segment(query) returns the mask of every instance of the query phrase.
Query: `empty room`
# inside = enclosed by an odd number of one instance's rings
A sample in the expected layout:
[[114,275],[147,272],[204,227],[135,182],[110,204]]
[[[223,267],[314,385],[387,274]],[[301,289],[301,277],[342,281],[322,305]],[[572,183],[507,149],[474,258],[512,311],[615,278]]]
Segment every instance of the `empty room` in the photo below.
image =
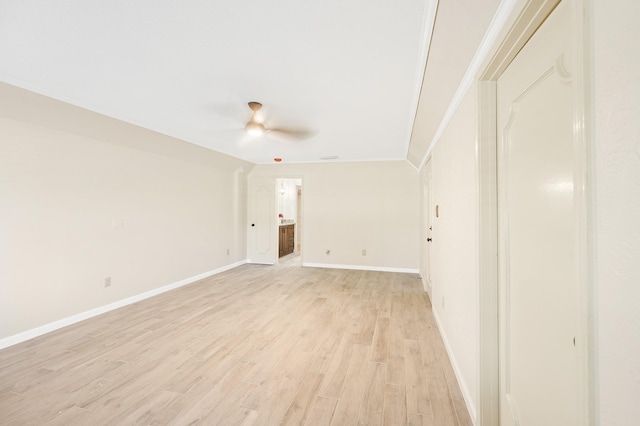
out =
[[640,316],[636,307],[640,292],[640,105],[639,4],[623,0],[430,0],[353,2],[241,1],[140,2],[0,0],[0,425],[282,425],[627,425],[640,417]]

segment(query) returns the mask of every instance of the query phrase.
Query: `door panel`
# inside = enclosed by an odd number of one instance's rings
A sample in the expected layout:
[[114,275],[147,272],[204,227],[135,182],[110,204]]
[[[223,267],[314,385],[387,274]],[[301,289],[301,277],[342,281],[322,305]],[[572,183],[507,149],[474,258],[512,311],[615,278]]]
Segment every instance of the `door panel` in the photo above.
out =
[[258,178],[254,177],[249,179],[248,225],[249,223],[248,238],[249,261],[252,263],[273,264],[276,262],[278,249],[277,246],[277,226],[275,178]]
[[429,161],[425,166],[425,171],[423,192],[423,196],[425,220],[424,222],[426,227],[425,234],[426,235],[424,259],[424,266],[423,275],[426,286],[425,290],[428,292],[431,298],[432,282],[431,278],[432,252],[431,248],[432,242],[432,215],[433,209],[431,199],[431,167]]
[[502,425],[577,425],[577,362],[574,342],[577,313],[575,285],[576,281],[576,264],[574,218],[573,98],[570,69],[570,24],[569,5],[567,1],[560,3],[498,80],[498,158],[500,365],[500,416]]

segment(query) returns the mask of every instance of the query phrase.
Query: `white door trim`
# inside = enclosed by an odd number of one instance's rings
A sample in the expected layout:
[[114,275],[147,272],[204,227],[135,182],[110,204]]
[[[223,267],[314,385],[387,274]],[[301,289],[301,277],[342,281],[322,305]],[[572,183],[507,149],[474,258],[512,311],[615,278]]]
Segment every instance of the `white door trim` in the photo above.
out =
[[[559,0],[518,0],[487,59],[481,68],[478,80],[478,137],[477,141],[478,199],[479,324],[478,361],[478,410],[477,425],[499,425],[498,306],[498,243],[496,153],[497,142],[496,129],[496,81],[516,55],[559,2]],[[579,405],[580,417],[578,424],[595,424],[596,402],[594,380],[594,360],[595,347],[593,334],[594,276],[592,269],[594,263],[592,222],[594,217],[593,184],[590,178],[593,174],[592,113],[590,81],[592,74],[588,52],[588,0],[564,0],[572,3],[572,50],[574,54],[576,88],[574,102],[574,133],[576,168],[575,185],[576,227],[579,276],[576,292],[579,296],[578,336],[575,343],[579,354],[579,378],[581,391]]]
[[422,203],[421,226],[422,230],[421,237],[420,251],[421,261],[421,271],[423,287],[431,299],[432,295],[431,268],[432,270],[431,254],[432,256],[431,244],[432,230],[428,228],[432,227],[432,186],[431,182],[432,176],[430,159],[428,160],[422,168]]

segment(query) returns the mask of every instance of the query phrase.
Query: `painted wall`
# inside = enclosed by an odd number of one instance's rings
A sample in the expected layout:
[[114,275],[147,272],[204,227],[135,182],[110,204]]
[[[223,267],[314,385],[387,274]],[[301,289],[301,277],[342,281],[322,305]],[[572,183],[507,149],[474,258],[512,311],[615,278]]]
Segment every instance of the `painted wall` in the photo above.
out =
[[596,247],[597,253],[596,278],[597,330],[597,373],[600,425],[621,425],[635,423],[640,416],[640,312],[638,306],[640,299],[640,55],[638,50],[640,6],[637,2],[621,0],[594,0],[592,11],[594,50],[596,189]]
[[437,1],[437,12],[434,31],[430,41],[428,59],[424,73],[421,92],[426,95],[420,97],[411,135],[411,140],[407,157],[416,167],[420,167],[430,145],[439,132],[440,123],[446,116],[450,101],[456,92],[471,60],[479,46],[482,39],[500,4],[507,0],[458,0],[454,1]]
[[472,418],[475,418],[477,401],[476,388],[477,381],[478,295],[477,254],[477,179],[475,151],[476,137],[476,88],[472,88],[467,94],[446,129],[431,155],[432,181],[432,204],[439,208],[439,217],[432,216],[432,262],[431,269],[433,310],[449,353]]
[[[379,162],[257,165],[251,172],[251,176],[264,176],[302,178],[303,192],[303,231],[302,252],[304,264],[408,270],[417,272],[419,267],[419,220],[420,202],[419,173],[405,161]],[[363,248],[367,252],[366,256],[361,255]],[[330,249],[330,255],[325,254]]]
[[[248,163],[10,86],[0,84],[0,241],[0,340],[50,323],[244,260],[246,255],[245,192]],[[105,277],[111,277],[111,287],[105,288]]]

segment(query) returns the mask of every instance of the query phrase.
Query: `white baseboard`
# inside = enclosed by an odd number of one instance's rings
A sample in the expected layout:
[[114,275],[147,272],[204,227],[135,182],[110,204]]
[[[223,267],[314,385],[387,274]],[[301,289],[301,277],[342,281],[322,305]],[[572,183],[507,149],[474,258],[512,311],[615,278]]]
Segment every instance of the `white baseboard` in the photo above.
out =
[[422,282],[423,288],[428,295],[430,300],[432,301],[432,287],[428,279],[422,276],[420,276],[421,282]]
[[410,273],[419,273],[419,269],[407,268],[399,268],[381,267],[358,265],[329,264],[312,263],[304,262],[301,266],[308,267],[325,268],[340,269],[359,270],[376,271],[387,272]]
[[459,385],[472,421],[475,426],[476,422],[476,408],[466,383],[463,379],[461,373],[445,332],[435,309],[432,310],[439,331],[444,343],[444,345],[448,355],[457,380]]
[[59,329],[105,313],[137,302],[192,283],[237,267],[247,263],[247,259],[228,265],[191,277],[121,300],[68,317],[19,333],[15,335],[0,339],[0,350],[28,340]]

